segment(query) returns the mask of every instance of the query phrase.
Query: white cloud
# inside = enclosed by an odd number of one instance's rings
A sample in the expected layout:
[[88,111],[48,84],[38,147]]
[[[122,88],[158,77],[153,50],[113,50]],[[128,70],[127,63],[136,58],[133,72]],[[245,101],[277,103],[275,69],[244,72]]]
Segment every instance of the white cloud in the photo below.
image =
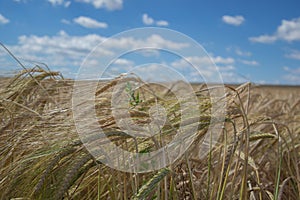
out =
[[[171,66],[179,70],[187,71],[189,69],[193,69],[193,67],[197,67],[199,70],[202,76],[207,77],[211,77],[217,74],[215,73],[214,73],[212,60],[207,57],[208,56],[202,57],[194,56],[192,57],[188,57],[177,60],[171,63]],[[197,76],[199,76],[199,72],[194,70],[190,72],[190,76],[194,78]],[[189,63],[191,63],[197,66],[193,66]]]
[[212,57],[214,56],[208,57],[209,56],[202,57],[195,56],[191,57],[188,57],[184,59],[181,59],[177,61],[172,63],[172,67],[173,66],[177,68],[185,67],[188,63],[186,61],[193,63],[195,63],[199,65],[203,65],[210,66],[214,64],[219,65],[225,65],[232,64],[236,61],[234,59],[230,57],[226,58],[224,58],[220,56]]
[[48,0],[48,2],[52,4],[54,6],[63,5],[65,7],[69,7],[71,3],[70,1],[60,0]]
[[6,24],[10,22],[10,20],[6,18],[1,14],[0,15],[0,24]]
[[212,58],[216,65],[217,64],[232,64],[236,61],[234,59],[230,57],[226,58],[220,57],[222,56],[218,56],[216,57],[212,57]]
[[248,57],[252,55],[252,53],[248,51],[243,51],[238,48],[235,50],[235,53],[240,56],[247,56]]
[[168,22],[164,20],[160,20],[156,21],[147,14],[145,13],[144,15],[143,13],[142,20],[145,25],[154,25],[154,24],[158,26],[168,26],[169,24]]
[[68,2],[65,2],[64,6],[67,7],[69,7],[71,5],[71,1],[66,1]]
[[283,69],[288,73],[283,76],[283,79],[287,81],[287,83],[292,84],[299,85],[300,83],[300,67],[295,69],[292,69],[286,66],[283,67]]
[[24,0],[12,0],[15,2],[20,3],[21,2],[26,3],[28,1]]
[[245,18],[244,17],[240,15],[234,16],[225,15],[222,17],[222,21],[227,24],[236,26],[240,26],[245,20]]
[[300,83],[300,75],[288,74],[287,74],[283,76],[283,78],[287,83],[295,85],[299,85]]
[[79,16],[81,17],[78,17],[72,20],[76,23],[86,28],[107,28],[108,25],[106,23],[102,22],[100,22],[91,18],[83,16]]
[[148,16],[148,14],[143,14],[143,15],[142,19],[144,24],[147,25],[152,25],[154,23],[154,19]]
[[178,50],[186,47],[189,45],[186,43],[180,43],[174,42],[170,40],[168,40],[157,34],[153,34],[155,35],[152,35],[146,39],[146,47],[147,45],[152,46],[156,46],[158,48],[165,48],[169,49]]
[[63,19],[62,18],[61,23],[66,24],[71,24],[71,22],[69,20]]
[[236,69],[235,68],[233,65],[227,65],[220,67],[221,66],[217,66],[217,69],[222,72],[232,71]]
[[[60,31],[59,33],[53,36],[44,35],[46,36],[27,35],[19,36],[17,45],[6,45],[16,57],[37,62],[42,62],[47,64],[51,69],[60,70],[60,69],[64,70],[68,68],[75,73],[86,56],[100,43],[108,39],[107,37],[104,37],[97,34],[92,34],[81,36],[70,35],[63,31]],[[165,38],[157,34],[153,34],[142,38],[137,38],[129,36],[117,38],[111,38],[109,42],[97,47],[95,57],[91,57],[86,63],[94,67],[102,67],[103,63],[99,56],[99,54],[101,58],[109,56],[117,56],[122,49],[129,48],[140,48],[145,46],[161,48],[167,48],[171,50],[179,50],[188,46],[188,44],[176,42]],[[135,63],[131,60],[123,58],[119,58],[112,64],[120,69],[126,69],[129,67],[134,66]]]
[[[233,65],[235,61],[234,59],[230,57],[226,58],[219,56],[213,56],[209,57],[207,56],[201,57],[197,56],[193,56],[191,57],[187,57],[184,59],[180,59],[173,62],[170,65],[179,70],[181,70],[185,71],[194,67],[198,67],[197,68],[199,71],[194,71],[190,74],[193,78],[192,79],[196,77],[199,77],[199,72],[200,70],[201,75],[205,77],[207,81],[209,81],[213,82],[220,79],[218,77],[218,71],[222,76],[224,79],[223,74],[226,78],[225,81],[233,82],[232,81],[237,79],[230,79],[231,81],[229,81],[229,75],[235,74],[235,68]],[[197,66],[191,66],[190,63],[191,63]],[[216,67],[214,65],[215,63]]]
[[282,24],[278,27],[277,32],[277,34],[276,34],[279,39],[285,40],[290,42],[300,40],[300,18],[296,18],[298,19],[293,19],[289,21],[287,20],[282,20]]
[[300,60],[300,51],[298,50],[291,50],[291,52],[290,53],[285,55],[287,58],[296,59],[296,60]]
[[156,22],[156,25],[159,26],[167,26],[170,24],[166,21],[164,20],[160,20]]
[[241,50],[239,47],[235,46],[230,46],[225,49],[229,52],[234,52],[236,55],[241,56],[248,57],[252,56],[252,53],[248,51]]
[[253,66],[258,66],[259,64],[257,61],[253,60],[238,60],[243,64]]
[[142,49],[144,50],[140,50],[139,53],[145,57],[159,57],[160,53],[159,50],[155,49]]
[[163,48],[175,50],[179,50],[181,49],[189,46],[189,44],[185,43],[180,43],[171,41],[166,39],[160,35],[156,34],[154,34],[144,39],[137,39],[133,37],[125,37],[117,39],[111,39],[109,44],[107,44],[108,49],[109,48],[126,48],[130,47],[134,49],[135,48],[145,47],[158,48]]
[[112,63],[118,65],[133,66],[134,64],[134,62],[130,60],[122,58],[120,58],[114,61],[116,62]]
[[51,3],[51,4],[55,6],[56,5],[62,5],[64,2],[64,0],[49,0],[47,1]]
[[282,68],[286,71],[291,73],[300,75],[300,67],[295,69],[292,69],[286,66],[285,66]]
[[[103,41],[105,38],[95,34],[92,34],[84,36],[70,36],[66,33],[64,31],[60,31],[57,35],[51,37],[49,36],[41,36],[32,35],[28,36],[24,35],[19,37],[17,45],[6,45],[17,57],[24,59],[31,60],[38,62],[42,62],[52,67],[56,67],[57,66],[62,67],[79,66],[83,59],[93,48],[97,44]],[[103,55],[110,55],[114,52],[104,49],[97,49]]]
[[289,42],[298,41],[300,41],[300,17],[290,20],[283,20],[282,19],[281,24],[277,29],[275,33],[271,35],[267,35],[267,34],[256,37],[250,37],[249,40],[253,42],[264,43],[272,43],[278,40],[281,40]]
[[272,43],[277,40],[277,37],[276,36],[264,35],[260,35],[262,36],[255,37],[251,37],[248,39],[252,42],[263,43]]
[[100,8],[105,8],[109,10],[117,10],[122,9],[123,4],[123,0],[77,0],[75,1],[89,4],[92,4],[95,8],[99,9]]

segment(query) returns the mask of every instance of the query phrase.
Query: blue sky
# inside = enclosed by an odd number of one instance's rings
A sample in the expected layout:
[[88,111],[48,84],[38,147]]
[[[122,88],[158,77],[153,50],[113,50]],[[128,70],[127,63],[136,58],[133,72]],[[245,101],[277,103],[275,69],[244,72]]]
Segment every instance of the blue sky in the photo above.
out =
[[[74,77],[84,59],[97,44],[118,33],[135,28],[150,27],[158,27],[171,29],[182,33],[190,37],[203,46],[217,66],[225,82],[240,82],[251,81],[257,83],[300,85],[300,0],[272,1],[246,1],[230,0],[226,1],[204,0],[78,0],[0,0],[0,41],[4,44],[19,58],[29,66],[36,62],[46,63],[52,70],[59,70],[67,77]],[[152,52],[152,60],[144,54],[144,61],[140,56],[124,55],[117,60],[112,68],[117,72],[125,72],[141,64],[154,62],[177,68],[188,80],[197,81],[197,77],[193,76],[183,65],[180,58],[160,53],[159,60],[156,54]],[[4,75],[9,71],[20,68],[1,48],[0,53],[0,74]],[[113,53],[114,49],[134,44],[138,38],[128,36],[102,48],[101,53]],[[169,47],[174,51],[185,47],[178,47],[175,41],[167,36],[153,37],[149,35],[144,42],[160,43],[163,47]],[[202,65],[203,61],[194,54],[185,59]]]

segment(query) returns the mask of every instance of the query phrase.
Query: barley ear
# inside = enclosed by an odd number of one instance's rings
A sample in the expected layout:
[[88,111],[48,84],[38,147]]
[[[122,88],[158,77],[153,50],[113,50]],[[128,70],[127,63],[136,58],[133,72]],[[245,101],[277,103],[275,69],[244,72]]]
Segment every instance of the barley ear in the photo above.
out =
[[170,170],[171,169],[165,168],[163,168],[146,183],[142,186],[136,194],[130,199],[135,200],[147,199],[147,198],[149,194],[164,177],[169,174]]

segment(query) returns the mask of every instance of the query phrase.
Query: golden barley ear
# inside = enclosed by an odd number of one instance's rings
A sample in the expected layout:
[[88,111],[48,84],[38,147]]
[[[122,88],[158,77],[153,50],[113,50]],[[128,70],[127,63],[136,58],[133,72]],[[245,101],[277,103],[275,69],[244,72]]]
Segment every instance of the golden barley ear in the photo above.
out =
[[59,186],[57,191],[56,192],[55,199],[62,199],[66,193],[78,178],[91,168],[93,166],[97,164],[93,161],[93,158],[91,154],[87,153],[87,154],[80,155],[78,159],[77,157],[73,163],[72,161],[72,166],[68,169],[65,176]]

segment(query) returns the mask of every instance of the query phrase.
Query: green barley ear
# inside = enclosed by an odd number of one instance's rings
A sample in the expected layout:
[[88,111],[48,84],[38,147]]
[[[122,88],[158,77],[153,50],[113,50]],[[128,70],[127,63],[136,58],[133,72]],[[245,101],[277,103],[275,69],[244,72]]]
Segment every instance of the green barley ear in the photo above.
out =
[[129,101],[130,105],[134,107],[138,105],[138,104],[142,102],[142,100],[140,100],[140,95],[139,91],[137,91],[133,89],[131,84],[129,83],[131,82],[127,82],[126,85],[125,91],[126,91],[129,97]]
[[136,96],[136,102],[135,100],[136,105],[140,103],[140,94],[138,90]]
[[146,183],[139,189],[138,193],[134,195],[134,196],[130,199],[135,200],[147,199],[149,194],[165,176],[169,174],[170,170],[171,169],[165,168],[163,168]]

